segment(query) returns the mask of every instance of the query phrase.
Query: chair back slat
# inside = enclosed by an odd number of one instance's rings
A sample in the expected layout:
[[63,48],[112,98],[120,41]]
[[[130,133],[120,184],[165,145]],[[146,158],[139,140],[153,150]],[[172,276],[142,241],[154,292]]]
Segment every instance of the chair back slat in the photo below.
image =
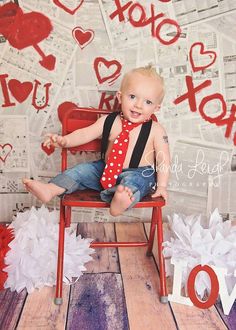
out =
[[[90,126],[102,115],[111,113],[110,111],[102,110],[103,109],[77,108],[73,107],[73,109],[69,110],[63,115],[62,124],[62,135],[68,134],[78,129]],[[73,154],[83,151],[90,152],[99,152],[101,149],[101,139],[96,139],[88,143],[75,147],[64,149],[67,151],[62,153],[62,166],[62,170],[65,170],[67,166],[67,154],[69,150]]]

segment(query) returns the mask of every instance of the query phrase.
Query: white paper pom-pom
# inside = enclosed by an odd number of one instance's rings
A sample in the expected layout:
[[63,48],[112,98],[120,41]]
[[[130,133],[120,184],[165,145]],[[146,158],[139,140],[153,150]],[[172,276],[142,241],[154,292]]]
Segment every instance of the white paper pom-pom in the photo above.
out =
[[[231,292],[235,284],[234,270],[236,269],[236,226],[232,226],[231,221],[226,221],[224,222],[217,208],[211,215],[209,221],[208,228],[204,228],[201,223],[201,217],[196,215],[188,216],[174,214],[172,218],[168,216],[169,224],[169,229],[166,234],[168,240],[163,243],[164,248],[163,253],[166,259],[166,270],[167,276],[173,276],[173,267],[170,263],[170,258],[185,260],[187,263],[187,268],[183,271],[182,282],[182,287],[186,287],[189,274],[193,268],[199,264],[227,268],[228,274],[226,281],[229,293]],[[199,272],[199,273],[195,281],[195,290],[202,299],[206,292],[210,293],[211,287],[209,276],[204,272]]]
[[[8,278],[4,286],[12,291],[16,290],[18,292],[25,288],[29,294],[36,288],[40,288],[46,285],[51,286],[55,285],[56,281],[59,225],[58,226],[59,213],[55,211],[50,212],[46,207],[42,206],[38,211],[33,206],[30,210],[23,213],[18,213],[15,219],[9,227],[14,228],[15,239],[9,245],[11,249],[6,255],[5,262],[8,266],[4,269],[8,274]],[[73,277],[79,278],[86,269],[84,264],[93,258],[89,255],[95,252],[89,247],[92,239],[82,239],[80,235],[76,237],[76,224],[73,228],[66,228],[65,233],[64,275],[63,281],[69,284]]]

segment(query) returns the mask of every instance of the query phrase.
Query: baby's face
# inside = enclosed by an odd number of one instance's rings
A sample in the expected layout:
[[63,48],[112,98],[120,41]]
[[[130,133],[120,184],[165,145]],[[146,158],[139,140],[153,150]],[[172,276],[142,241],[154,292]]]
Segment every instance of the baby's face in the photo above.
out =
[[163,87],[160,81],[156,77],[148,76],[136,72],[128,76],[126,81],[121,91],[120,90],[117,94],[118,99],[121,104],[121,108],[125,118],[131,122],[136,123],[142,122],[149,119],[152,114],[159,109],[160,105],[160,101],[162,97],[163,93]]

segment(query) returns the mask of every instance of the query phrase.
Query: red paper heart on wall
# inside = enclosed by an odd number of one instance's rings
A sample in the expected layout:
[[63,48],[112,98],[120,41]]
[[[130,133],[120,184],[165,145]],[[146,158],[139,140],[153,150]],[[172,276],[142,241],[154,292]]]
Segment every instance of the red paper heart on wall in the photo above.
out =
[[[104,83],[105,81],[110,80],[109,83],[111,83],[119,77],[122,66],[121,65],[117,60],[113,60],[109,61],[102,57],[97,57],[94,62],[94,67],[96,75],[97,78],[100,84]],[[100,72],[98,71],[102,69],[103,69],[103,65],[105,66],[106,70],[112,71],[112,73],[110,75],[102,77]]]
[[82,49],[88,45],[93,40],[94,36],[94,31],[90,29],[85,30],[81,27],[75,27],[72,32],[72,34],[74,38]]
[[[192,68],[193,72],[201,71],[213,65],[216,60],[217,54],[216,56],[216,52],[212,51],[208,51],[204,50],[204,44],[201,42],[196,42],[191,46],[189,55],[190,57],[190,61]],[[195,65],[193,58],[193,52],[197,52],[198,57],[207,56],[208,62],[209,63],[201,66],[199,66]]]
[[71,109],[76,109],[79,107],[76,104],[68,101],[66,101],[64,102],[58,106],[57,113],[58,111],[58,117],[61,123],[62,123],[64,115],[69,111],[73,110]]
[[48,17],[40,13],[36,12],[23,13],[20,7],[16,4],[10,2],[0,7],[0,31],[9,42],[12,46],[20,50],[26,47],[36,45],[43,40],[48,37],[48,36],[52,30],[52,25]]
[[49,70],[54,70],[56,58],[52,55],[47,56],[39,46],[38,43],[47,38],[52,30],[52,26],[51,22],[48,17],[38,12],[34,12],[24,13],[18,5],[14,3],[10,2],[0,6],[0,31],[10,44],[12,46],[20,50],[30,46],[33,46],[38,53],[42,59],[39,63],[44,67]]
[[68,13],[72,15],[76,14],[75,13],[80,7],[84,1],[85,0],[75,1],[76,0],[72,1],[77,3],[77,7],[75,3],[74,6],[70,8],[68,6],[68,1],[66,0],[53,0],[54,4],[56,5]]
[[33,84],[30,82],[21,82],[15,79],[11,79],[8,84],[9,89],[14,98],[20,103],[21,103],[27,99],[33,88]]
[[55,151],[55,147],[54,147],[50,145],[50,147],[49,148],[43,145],[43,142],[41,145],[41,149],[49,156],[50,155]]
[[6,160],[10,153],[13,148],[13,146],[11,144],[7,143],[3,145],[0,144],[0,159],[4,164]]

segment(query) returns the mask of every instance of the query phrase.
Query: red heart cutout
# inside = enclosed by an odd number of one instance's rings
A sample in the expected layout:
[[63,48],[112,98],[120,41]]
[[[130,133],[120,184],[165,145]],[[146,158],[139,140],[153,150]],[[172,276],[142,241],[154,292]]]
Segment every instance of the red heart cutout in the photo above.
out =
[[[0,161],[1,159],[4,164],[8,156],[13,148],[13,146],[11,144],[7,143],[3,145],[0,144]],[[3,156],[3,152],[4,150],[4,154]]]
[[54,148],[51,144],[49,148],[43,145],[43,143],[41,143],[41,148],[48,156],[52,154],[55,150],[55,146]]
[[[80,0],[78,6],[71,9],[72,8],[68,8],[68,4],[66,5],[67,4],[63,4],[63,0],[53,0],[54,4],[56,5],[67,12],[68,13],[72,15],[76,14],[75,13],[80,7],[84,1],[85,0]],[[69,2],[67,1],[65,0],[65,2]]]
[[43,40],[48,37],[48,36],[52,30],[52,26],[51,22],[48,17],[38,12],[34,12],[24,13],[18,5],[10,3],[8,3],[0,7],[0,31],[12,46],[20,50],[29,46],[36,45]]
[[57,113],[58,111],[58,117],[61,123],[62,123],[64,116],[67,112],[73,109],[77,109],[79,107],[76,104],[68,101],[66,101],[64,102],[58,106]]
[[42,60],[39,61],[40,64],[47,69],[51,71],[52,70],[55,68],[55,64],[56,60],[55,56],[51,55],[47,55],[49,56],[44,56]]
[[[108,80],[110,80],[109,83],[111,83],[113,82],[119,77],[122,66],[121,65],[117,60],[113,60],[109,61],[102,57],[97,57],[94,62],[94,67],[96,75],[97,78],[100,84]],[[111,66],[115,66],[116,68],[114,72],[108,76],[101,77],[100,72],[99,74],[99,69],[101,69],[101,65],[104,64],[108,70]]]
[[11,79],[8,83],[9,91],[10,89],[11,93],[16,100],[20,103],[21,103],[27,99],[33,88],[33,84],[30,82],[25,82],[21,83],[21,82],[15,79]]
[[93,40],[94,36],[94,31],[90,29],[86,30],[85,30],[81,27],[75,27],[72,32],[72,34],[74,38],[77,42],[81,48],[82,50],[85,47]]
[[[204,44],[201,42],[197,42],[191,45],[189,56],[190,56],[190,61],[193,71],[194,72],[201,71],[207,68],[212,65],[213,65],[216,60],[217,56],[216,52],[212,51],[205,51],[204,48]],[[198,51],[200,55],[209,55],[210,59],[210,61],[208,64],[201,66],[196,66],[193,59],[193,50]],[[200,46],[200,50],[199,48]]]

